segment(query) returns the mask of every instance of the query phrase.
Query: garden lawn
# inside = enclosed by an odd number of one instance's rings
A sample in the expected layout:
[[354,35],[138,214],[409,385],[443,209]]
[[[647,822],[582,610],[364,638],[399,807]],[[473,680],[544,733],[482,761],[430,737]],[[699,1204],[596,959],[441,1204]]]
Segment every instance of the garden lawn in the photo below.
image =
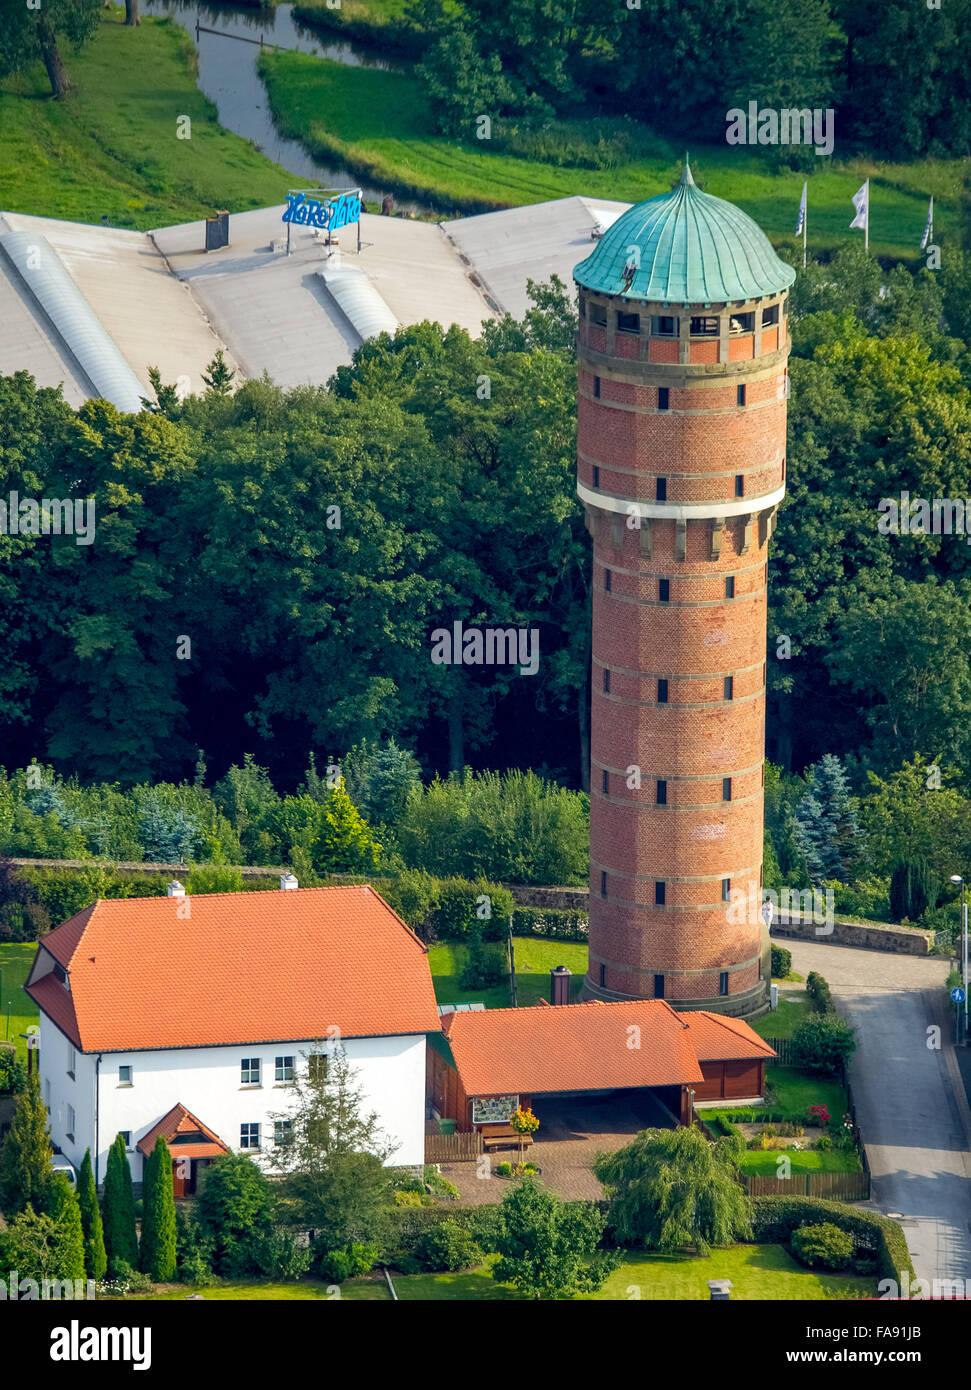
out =
[[[274,121],[285,135],[300,141],[312,155],[326,161],[341,160],[359,177],[399,192],[429,199],[441,208],[474,211],[533,203],[578,194],[636,202],[667,191],[679,175],[683,146],[657,137],[657,154],[607,170],[554,166],[488,150],[488,141],[458,142],[436,134],[429,104],[418,81],[407,73],[348,66],[306,54],[267,51],[259,61]],[[915,259],[926,222],[928,196],[934,194],[936,240],[960,244],[963,183],[970,162],[957,160],[892,165],[861,159],[840,163],[819,159],[820,170],[810,175],[808,235],[812,250],[833,249],[851,240],[852,196],[867,176],[872,184],[870,242],[873,254]],[[804,173],[772,173],[763,155],[721,143],[692,147],[692,168],[707,192],[730,199],[752,216],[776,243],[797,243],[794,233]]]
[[781,1113],[785,1120],[799,1121],[805,1117],[810,1106],[820,1104],[827,1108],[831,1121],[839,1121],[847,1109],[846,1089],[838,1080],[826,1077],[817,1077],[790,1067],[768,1066],[766,1070],[766,1083],[773,1089],[766,1102],[767,1108],[776,1113]]
[[[790,1160],[792,1173],[831,1172],[854,1173],[862,1171],[858,1155],[854,1152],[785,1149],[787,1150],[746,1150],[737,1161],[742,1174],[778,1177],[777,1160],[782,1153]],[[806,1142],[810,1141],[816,1131],[810,1130]]]
[[31,1025],[37,1025],[39,1012],[22,989],[37,951],[36,943],[0,943],[0,1039],[15,1041],[20,1058],[26,1059],[26,1042],[19,1036]]
[[807,996],[800,994],[790,995],[779,991],[777,1009],[760,1017],[751,1023],[753,1030],[762,1038],[790,1039],[798,1025],[811,1015],[812,1009]]
[[[63,101],[54,101],[41,63],[30,75],[0,81],[0,131],[4,132],[0,208],[11,211],[99,224],[106,213],[112,226],[145,229],[200,218],[220,208],[236,211],[281,203],[296,177],[260,154],[254,145],[219,126],[215,107],[196,87],[194,45],[174,21],[143,17],[139,27],[124,27],[121,9],[105,10],[98,35],[77,54],[64,45],[65,64],[75,88]],[[177,118],[191,117],[191,139],[177,139]]]
[[[549,996],[549,970],[558,965],[565,965],[572,971],[571,998],[578,999],[587,966],[587,945],[583,943],[559,942],[530,937],[513,937],[518,999],[520,1005],[532,1005]],[[429,960],[437,1001],[441,1003],[483,1002],[487,1008],[509,1007],[511,1003],[508,980],[487,989],[462,990],[459,983],[468,948],[461,944],[448,943],[430,946]],[[505,943],[496,943],[503,951]]]

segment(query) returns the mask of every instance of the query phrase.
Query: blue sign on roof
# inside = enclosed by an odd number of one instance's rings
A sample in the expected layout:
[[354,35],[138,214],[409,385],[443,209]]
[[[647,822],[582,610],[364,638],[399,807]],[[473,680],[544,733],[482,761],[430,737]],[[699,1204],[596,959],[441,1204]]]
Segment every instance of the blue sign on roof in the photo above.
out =
[[287,206],[282,217],[282,222],[334,231],[339,228],[359,221],[362,208],[362,190],[353,190],[322,201],[302,193],[287,194]]

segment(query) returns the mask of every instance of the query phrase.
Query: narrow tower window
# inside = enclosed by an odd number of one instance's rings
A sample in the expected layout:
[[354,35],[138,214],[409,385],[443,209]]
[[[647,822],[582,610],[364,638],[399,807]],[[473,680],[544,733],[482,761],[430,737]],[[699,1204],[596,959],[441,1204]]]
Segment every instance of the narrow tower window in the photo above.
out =
[[593,392],[594,398],[600,398],[601,392],[601,380],[599,376],[594,376],[593,381]]
[[667,805],[667,780],[659,779],[656,784],[656,803],[659,805]]
[[658,477],[656,480],[656,500],[661,501],[667,501],[667,477]]
[[732,777],[725,777],[723,780],[723,802],[732,802]]
[[728,992],[728,971],[724,971],[720,973],[719,995],[723,996],[727,996]]
[[658,388],[657,397],[658,396],[657,407],[659,411],[667,411],[669,408],[669,388]]
[[590,307],[590,320],[594,325],[605,327],[607,322],[607,313],[606,306],[593,303]]
[[724,878],[722,881],[722,892],[721,894],[723,902],[730,902],[731,898],[731,878]]
[[664,974],[654,974],[654,997],[660,1000],[664,998]]
[[639,334],[640,330],[640,318],[639,314],[618,312],[617,317],[617,331],[626,333]]
[[609,569],[605,569],[604,576],[604,587],[606,592],[611,592],[612,577],[612,573]]
[[599,966],[599,983],[601,987],[605,987],[606,981],[606,969],[605,964],[601,963]]
[[664,881],[655,881],[655,905],[665,905],[666,891],[666,885]]
[[737,386],[737,406],[746,406],[746,387],[743,383]]
[[727,576],[725,582],[725,597],[730,599],[735,597],[735,580],[734,576]]
[[604,795],[609,795],[609,771],[606,769],[602,769],[602,790]]
[[762,310],[762,325],[767,326],[776,325],[779,321],[779,305],[775,304]]
[[699,316],[690,318],[690,336],[717,336],[719,332],[719,318],[711,316]]
[[669,579],[663,578],[659,580],[659,602],[668,602],[670,598],[670,583]]
[[744,497],[744,475],[735,475],[735,497]]
[[606,667],[603,672],[603,687],[604,693],[610,693],[610,670]]
[[679,320],[672,316],[655,316],[652,320],[652,332],[653,336],[672,337],[677,336],[678,330]]
[[668,703],[668,679],[659,679],[657,685],[657,695],[658,703]]
[[602,870],[601,873],[601,898],[607,898],[607,872]]
[[724,678],[723,685],[723,696],[726,701],[729,701],[733,700],[733,676],[728,676]]
[[600,485],[600,471],[599,466],[593,465],[593,485],[594,489],[599,489]]

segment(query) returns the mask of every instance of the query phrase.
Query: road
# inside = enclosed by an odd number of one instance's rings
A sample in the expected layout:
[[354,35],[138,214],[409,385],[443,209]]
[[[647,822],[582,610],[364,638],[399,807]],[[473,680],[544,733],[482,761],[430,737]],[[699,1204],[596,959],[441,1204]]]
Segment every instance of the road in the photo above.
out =
[[[971,1279],[971,1117],[951,1041],[952,1020],[943,987],[949,966],[943,958],[906,956],[788,939],[783,944],[792,951],[793,968],[804,976],[814,969],[827,979],[838,1011],[858,1029],[858,1045],[848,1068],[853,1097],[872,1175],[872,1196],[869,1206],[889,1214],[902,1213],[904,1230],[917,1274],[923,1279]],[[935,1025],[941,1027],[941,1047],[933,1045]]]

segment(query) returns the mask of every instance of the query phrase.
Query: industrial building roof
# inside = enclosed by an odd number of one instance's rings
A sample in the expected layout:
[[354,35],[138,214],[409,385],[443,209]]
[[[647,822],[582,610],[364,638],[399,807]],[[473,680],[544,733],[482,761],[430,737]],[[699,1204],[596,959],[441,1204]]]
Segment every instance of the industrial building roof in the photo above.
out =
[[795,278],[795,271],[779,259],[762,229],[734,204],[699,191],[686,161],[680,182],[669,192],[634,206],[609,227],[592,254],[575,266],[576,282],[591,290],[638,300],[680,305],[725,303],[757,298],[789,288]]

